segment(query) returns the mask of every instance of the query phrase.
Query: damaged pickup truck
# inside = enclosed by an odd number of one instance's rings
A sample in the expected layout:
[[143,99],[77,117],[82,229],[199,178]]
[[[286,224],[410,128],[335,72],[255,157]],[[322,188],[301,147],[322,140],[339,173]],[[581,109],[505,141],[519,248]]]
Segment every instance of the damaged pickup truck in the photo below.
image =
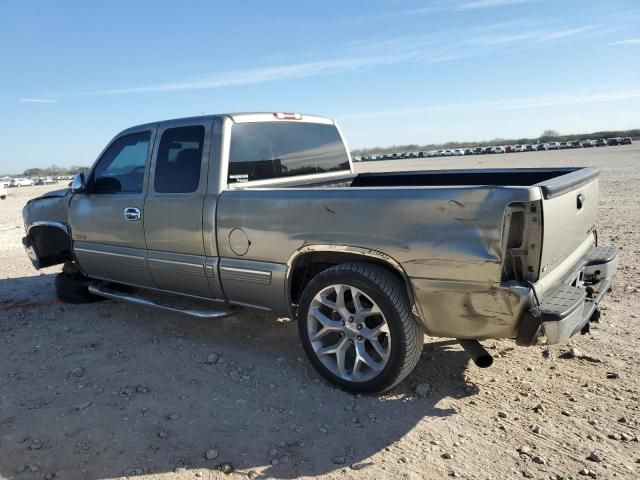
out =
[[30,201],[24,208],[25,247],[36,269],[64,263],[55,283],[60,300],[79,303],[106,297],[209,319],[229,316],[241,305],[297,319],[302,346],[311,363],[325,379],[351,392],[377,392],[389,389],[406,377],[419,361],[425,335],[456,338],[479,366],[491,365],[491,358],[477,340],[512,339],[519,345],[555,344],[589,328],[589,321],[598,318],[597,305],[610,286],[618,263],[616,247],[599,245],[595,227],[599,191],[597,170],[588,168],[541,168],[355,173],[340,130],[332,120],[310,115],[274,113],[221,114],[134,126],[115,136],[86,175],[78,175],[69,188]]

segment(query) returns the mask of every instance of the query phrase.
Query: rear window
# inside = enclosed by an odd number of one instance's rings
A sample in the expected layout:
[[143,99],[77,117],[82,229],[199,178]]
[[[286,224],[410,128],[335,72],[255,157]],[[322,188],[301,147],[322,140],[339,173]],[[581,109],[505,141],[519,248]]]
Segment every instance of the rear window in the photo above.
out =
[[278,122],[263,122],[261,123],[242,123],[232,126],[229,162],[228,183],[234,183],[286,177],[297,175],[317,174],[345,170],[349,170],[349,166],[347,152],[336,127],[331,125],[308,123]]

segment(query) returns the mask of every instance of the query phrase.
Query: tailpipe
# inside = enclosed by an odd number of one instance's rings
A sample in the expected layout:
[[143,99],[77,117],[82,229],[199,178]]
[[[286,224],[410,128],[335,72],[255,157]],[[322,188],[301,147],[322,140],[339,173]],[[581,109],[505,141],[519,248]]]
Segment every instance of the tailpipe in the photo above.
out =
[[479,368],[486,368],[490,367],[493,363],[493,358],[489,352],[476,340],[458,339],[458,341],[462,347],[465,351]]

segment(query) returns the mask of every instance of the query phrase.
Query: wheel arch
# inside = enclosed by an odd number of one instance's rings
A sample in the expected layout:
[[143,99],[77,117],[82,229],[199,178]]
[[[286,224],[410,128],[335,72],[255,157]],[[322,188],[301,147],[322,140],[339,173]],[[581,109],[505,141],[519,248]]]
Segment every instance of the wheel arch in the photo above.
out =
[[287,267],[285,283],[285,290],[291,317],[294,317],[295,311],[302,292],[311,279],[319,273],[333,266],[344,263],[359,262],[369,263],[383,267],[390,273],[400,280],[406,291],[411,307],[412,313],[421,318],[413,293],[409,279],[400,263],[386,254],[369,248],[341,245],[307,245],[294,252],[287,263]]
[[35,222],[28,227],[26,236],[23,242],[29,256],[35,268],[39,269],[73,260],[71,236],[68,226],[62,223],[56,222]]

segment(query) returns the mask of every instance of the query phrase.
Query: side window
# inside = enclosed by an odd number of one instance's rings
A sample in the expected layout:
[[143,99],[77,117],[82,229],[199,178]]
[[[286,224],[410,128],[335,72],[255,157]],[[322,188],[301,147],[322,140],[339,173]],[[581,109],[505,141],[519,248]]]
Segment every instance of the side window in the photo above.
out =
[[156,193],[192,193],[197,189],[199,184],[205,129],[202,125],[167,129],[163,134],[158,149],[155,170],[154,188]]
[[116,140],[103,155],[94,169],[92,183],[90,188],[93,193],[142,193],[143,187],[144,173],[151,133],[147,131],[124,136]]

